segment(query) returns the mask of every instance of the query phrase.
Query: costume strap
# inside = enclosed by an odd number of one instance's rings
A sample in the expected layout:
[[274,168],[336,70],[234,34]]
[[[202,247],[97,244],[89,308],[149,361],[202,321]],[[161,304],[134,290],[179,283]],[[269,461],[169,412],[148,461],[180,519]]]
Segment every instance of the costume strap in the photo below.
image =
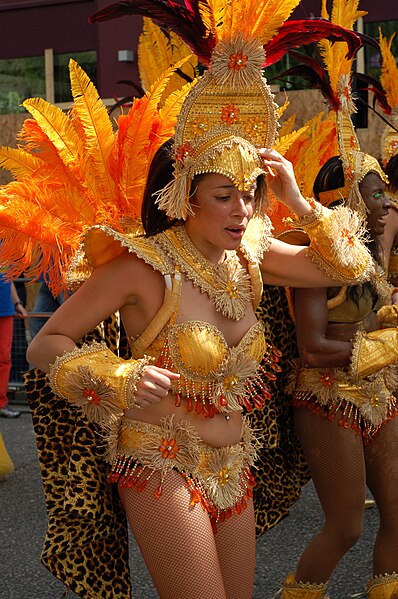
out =
[[182,280],[180,272],[175,272],[171,279],[170,275],[165,275],[166,284],[163,303],[157,314],[140,336],[132,343],[132,349],[133,355],[138,356],[143,355],[147,348],[151,346],[160,333],[165,327],[167,323],[174,324],[177,314],[181,294]]

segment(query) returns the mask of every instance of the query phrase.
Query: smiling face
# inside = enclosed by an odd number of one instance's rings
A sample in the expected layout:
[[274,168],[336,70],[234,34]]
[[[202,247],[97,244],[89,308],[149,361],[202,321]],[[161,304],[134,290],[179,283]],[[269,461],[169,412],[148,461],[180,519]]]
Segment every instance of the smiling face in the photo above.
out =
[[255,185],[249,191],[239,191],[233,184],[230,179],[222,175],[210,173],[201,177],[191,198],[191,206],[195,214],[187,218],[185,225],[190,238],[205,257],[214,262],[219,262],[223,260],[225,249],[238,249],[249,221],[253,215],[255,199]]
[[359,185],[359,188],[363,199],[368,211],[367,218],[368,230],[373,238],[383,234],[386,223],[386,219],[390,206],[389,200],[385,193],[386,189],[386,185],[376,173],[370,172],[364,178]]

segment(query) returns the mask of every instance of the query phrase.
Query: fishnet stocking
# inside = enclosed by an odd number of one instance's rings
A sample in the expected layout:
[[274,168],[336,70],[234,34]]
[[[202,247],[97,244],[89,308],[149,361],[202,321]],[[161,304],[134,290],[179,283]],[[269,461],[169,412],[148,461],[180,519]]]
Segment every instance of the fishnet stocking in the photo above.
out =
[[255,557],[255,536],[253,503],[248,501],[248,508],[238,516],[234,516],[225,522],[218,524],[218,532],[214,535],[208,515],[199,504],[190,507],[190,494],[180,473],[172,471],[167,474],[160,499],[154,498],[154,492],[159,482],[154,475],[143,492],[119,487],[119,492],[132,530],[161,599],[250,599],[252,595]]
[[374,548],[373,560],[374,574],[381,574],[398,572],[398,418],[396,417],[384,425],[376,438],[369,445],[364,448],[366,465],[367,484],[373,495],[379,511],[380,525]]
[[294,413],[296,430],[306,456],[316,490],[324,512],[324,524],[321,530],[312,540],[304,551],[297,566],[295,577],[298,581],[320,583],[327,581],[341,558],[358,539],[361,533],[365,494],[365,469],[363,443],[360,436],[338,424],[339,414],[331,422],[317,413],[313,413],[305,408],[295,408]]
[[358,539],[361,533],[366,483],[376,500],[380,518],[380,527],[376,538],[374,550],[374,575],[398,572],[398,417],[386,423],[369,445],[363,445],[362,438],[338,424],[339,415],[332,421],[325,419],[319,414],[298,408],[295,412],[295,424],[297,433],[306,455],[316,490],[324,512],[325,520],[323,528],[306,547],[299,561],[296,572],[296,580],[320,583],[328,580],[337,564],[345,553]]

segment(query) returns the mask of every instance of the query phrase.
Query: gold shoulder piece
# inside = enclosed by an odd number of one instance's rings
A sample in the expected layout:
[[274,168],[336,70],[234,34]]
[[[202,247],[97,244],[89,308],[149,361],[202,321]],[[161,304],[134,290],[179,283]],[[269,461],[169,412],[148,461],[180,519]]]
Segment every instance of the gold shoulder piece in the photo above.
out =
[[104,225],[98,225],[90,228],[86,233],[82,243],[69,268],[67,278],[68,287],[74,289],[90,276],[94,269],[121,255],[126,250],[136,255],[162,274],[170,273],[170,263],[165,254],[156,243],[156,237],[146,238],[141,231],[130,233],[122,233]]

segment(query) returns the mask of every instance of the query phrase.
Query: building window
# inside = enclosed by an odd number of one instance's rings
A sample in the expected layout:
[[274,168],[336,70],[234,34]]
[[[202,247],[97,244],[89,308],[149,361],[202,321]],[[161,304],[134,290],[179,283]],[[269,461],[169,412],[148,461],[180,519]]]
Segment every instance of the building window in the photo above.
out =
[[0,114],[24,112],[24,108],[20,106],[23,100],[30,97],[45,97],[45,79],[44,56],[26,58],[6,59],[0,60]]
[[86,52],[80,52],[64,54],[54,54],[54,82],[55,102],[59,103],[72,101],[69,71],[69,60],[72,59],[76,61],[79,65],[87,74],[92,82],[96,85],[97,72],[96,55],[96,51],[88,51]]
[[[46,91],[45,60],[44,56],[0,60],[0,114],[24,112],[24,108],[20,105],[26,98],[39,97],[46,98]],[[95,85],[97,72],[95,51],[87,51],[68,54],[55,54],[53,58],[53,72],[54,98],[56,103],[72,102],[68,65],[70,57],[74,59],[86,72]]]

